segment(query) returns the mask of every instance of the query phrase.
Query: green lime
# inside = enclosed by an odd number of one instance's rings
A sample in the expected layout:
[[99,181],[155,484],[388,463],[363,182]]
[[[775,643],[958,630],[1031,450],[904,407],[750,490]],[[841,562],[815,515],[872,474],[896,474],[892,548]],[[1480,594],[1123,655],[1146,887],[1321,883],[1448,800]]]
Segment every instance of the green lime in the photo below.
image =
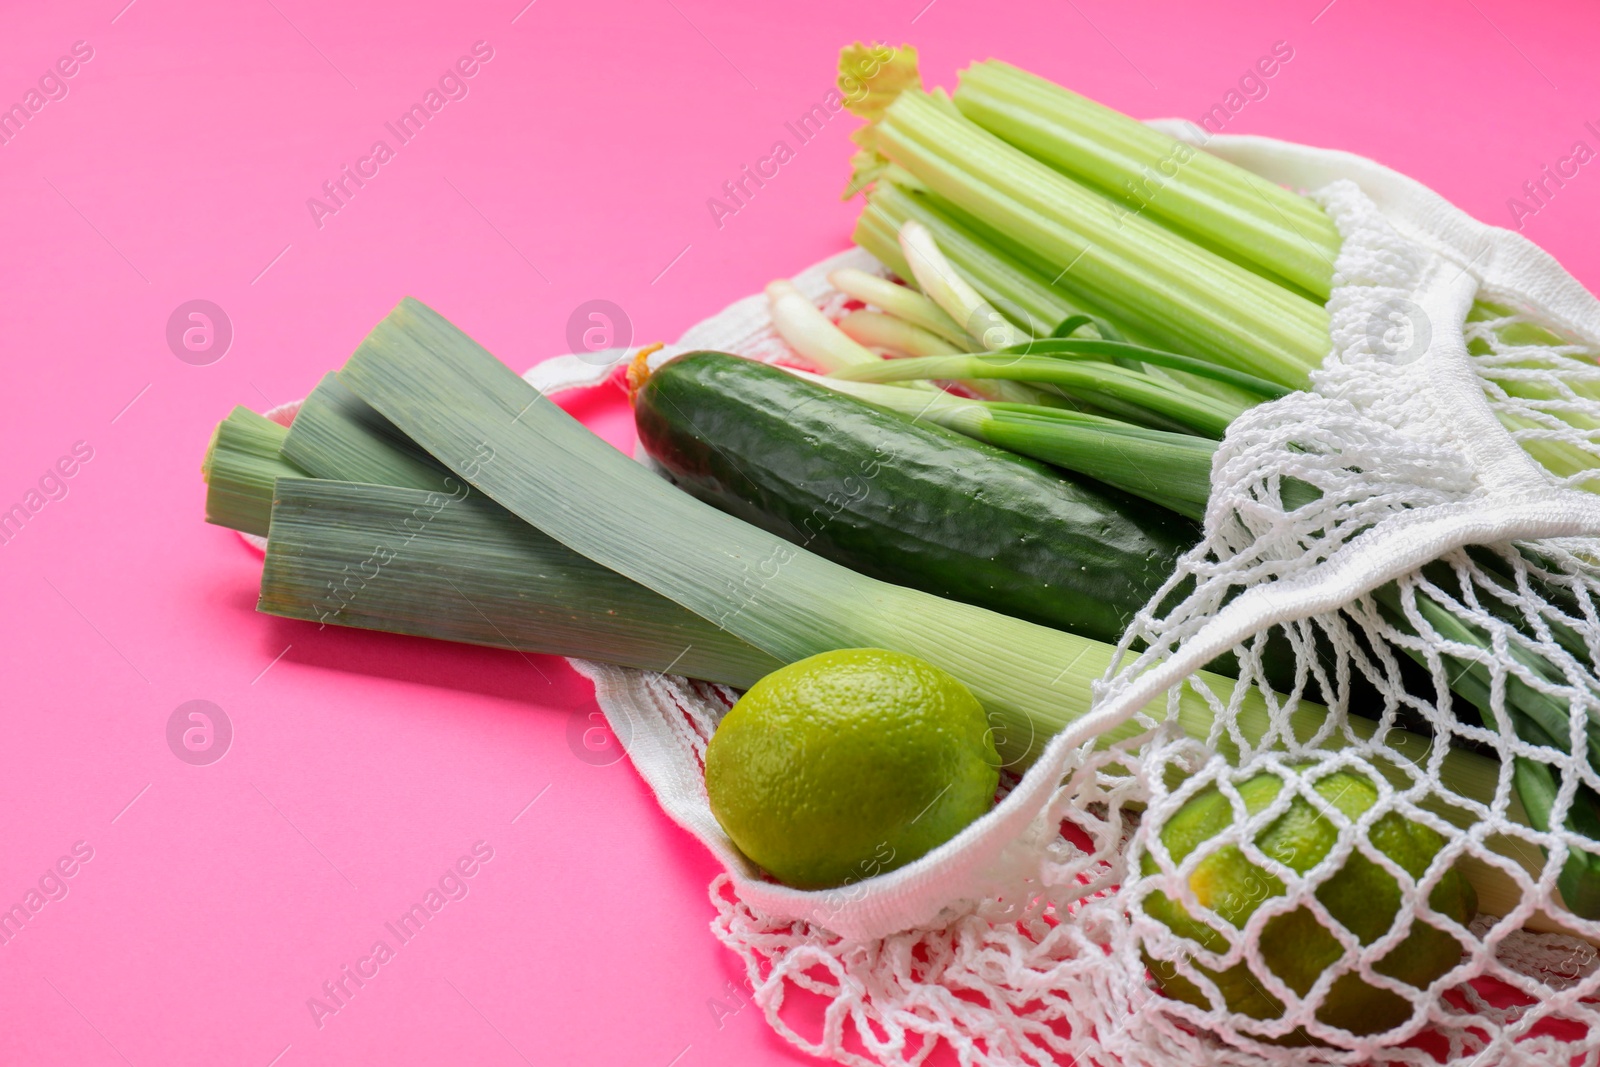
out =
[[713,814],[745,855],[783,883],[802,888],[833,887],[857,881],[910,862],[948,840],[991,807],[998,780],[999,761],[983,708],[962,683],[941,669],[912,656],[876,649],[848,649],[819,654],[772,672],[749,689],[724,719],[706,749],[706,785]]
[[[1373,861],[1356,852],[1314,892],[1329,914],[1366,946],[1388,932],[1403,902],[1401,884]],[[1261,930],[1261,961],[1297,995],[1304,996],[1325,970],[1341,961],[1343,948],[1309,908],[1302,907],[1270,919]],[[1285,892],[1278,878],[1251,863],[1237,846],[1227,845],[1200,862],[1188,880],[1198,902],[1239,928],[1265,899]],[[1339,829],[1323,810],[1297,795],[1286,812],[1257,834],[1255,843],[1262,853],[1302,875],[1319,863],[1336,844]],[[1403,1023],[1413,1012],[1409,1001],[1392,991],[1378,988],[1351,971],[1336,978],[1315,1015],[1319,1021],[1358,1034],[1378,1033]],[[1421,989],[1458,964],[1463,946],[1453,936],[1418,919],[1406,937],[1373,966],[1376,972]],[[1160,834],[1175,863],[1234,822],[1230,802],[1214,786],[1197,793],[1169,819]],[[1445,842],[1436,831],[1390,811],[1371,825],[1369,841],[1415,879],[1422,875]],[[1217,985],[1230,1010],[1265,1021],[1281,1016],[1285,1008],[1244,961],[1220,973],[1194,965]],[[1376,802],[1379,794],[1372,781],[1359,773],[1339,771],[1318,779],[1312,789],[1328,805],[1353,821]],[[1184,907],[1157,891],[1146,900],[1146,912],[1211,952],[1226,952],[1230,943],[1222,932],[1190,915]],[[1428,898],[1433,909],[1464,925],[1476,913],[1476,893],[1459,870],[1451,869]],[[1144,960],[1167,995],[1203,1007],[1211,1006],[1206,994],[1168,962],[1148,957]],[[1276,798],[1284,780],[1266,772],[1237,785],[1248,813],[1260,812]],[[1159,869],[1147,854],[1142,870],[1148,875]],[[1310,1040],[1301,1032],[1297,1044]]]

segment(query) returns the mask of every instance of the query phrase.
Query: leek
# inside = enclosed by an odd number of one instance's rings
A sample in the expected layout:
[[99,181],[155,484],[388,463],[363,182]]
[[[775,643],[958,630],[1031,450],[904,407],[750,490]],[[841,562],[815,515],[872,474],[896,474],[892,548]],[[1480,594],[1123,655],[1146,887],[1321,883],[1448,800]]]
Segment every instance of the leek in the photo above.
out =
[[273,485],[277,478],[304,476],[304,470],[280,456],[280,449],[288,432],[286,428],[242,406],[236,408],[215,429],[202,464],[202,473],[207,483],[205,521],[258,536],[264,536],[268,533]]
[[[207,456],[208,499],[232,502],[225,512],[208,506],[209,521],[269,537],[259,610],[292,618],[548,654],[573,656],[746,687],[781,664],[671,602],[577,555],[450,478],[456,493],[313,479],[276,456],[276,445],[292,435],[283,427],[240,407],[219,427]],[[300,450],[312,468],[369,482],[405,469],[404,460],[422,455],[431,469],[413,471],[424,489],[450,475],[329,376],[304,404],[294,426],[306,432],[305,411],[317,425],[316,446]]]
[[520,652],[582,657],[646,670],[683,675],[744,688],[782,664],[722,631],[700,617],[544,537],[483,497],[303,478],[279,480],[258,609],[278,616],[512,649]]
[[318,478],[457,494],[464,486],[449,470],[421,450],[389,422],[343,385],[335,374],[327,374],[303,403],[284,440],[283,453],[309,474]]

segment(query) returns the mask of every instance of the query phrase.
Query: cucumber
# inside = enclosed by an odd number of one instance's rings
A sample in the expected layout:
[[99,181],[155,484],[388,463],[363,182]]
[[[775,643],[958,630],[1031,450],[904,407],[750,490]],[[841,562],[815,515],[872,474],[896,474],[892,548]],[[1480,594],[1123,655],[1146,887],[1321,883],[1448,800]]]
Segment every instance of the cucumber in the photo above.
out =
[[650,374],[634,393],[635,422],[643,448],[674,482],[701,500],[864,574],[1114,644],[1171,573],[1178,557],[1200,538],[1195,523],[1118,490],[812,384],[776,368],[723,353],[697,352],[677,357]]

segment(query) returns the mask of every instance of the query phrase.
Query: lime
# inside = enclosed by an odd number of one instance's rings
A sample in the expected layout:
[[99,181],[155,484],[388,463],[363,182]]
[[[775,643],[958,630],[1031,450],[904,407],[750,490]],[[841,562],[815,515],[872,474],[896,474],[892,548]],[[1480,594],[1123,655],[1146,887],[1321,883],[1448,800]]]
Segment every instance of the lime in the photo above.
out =
[[992,806],[1000,764],[983,709],[965,686],[946,672],[916,657],[877,649],[847,649],[816,655],[772,672],[749,689],[720,724],[706,751],[706,786],[714,816],[745,855],[783,883],[802,888],[824,888],[855,882],[914,860],[949,839]]
[[[1388,932],[1403,902],[1401,884],[1374,862],[1356,851],[1314,893],[1331,916],[1366,946]],[[1297,995],[1304,996],[1323,972],[1340,961],[1344,950],[1308,907],[1273,917],[1263,927],[1259,945],[1262,962]],[[1285,892],[1280,879],[1251,863],[1237,846],[1227,845],[1201,861],[1188,880],[1198,902],[1239,928],[1265,899]],[[1263,854],[1302,875],[1321,862],[1338,840],[1338,828],[1322,807],[1297,796],[1284,813],[1258,834],[1254,842]],[[1316,1013],[1317,1020],[1359,1035],[1390,1030],[1411,1016],[1410,1001],[1347,972],[1334,981]],[[1421,989],[1459,963],[1463,945],[1453,936],[1417,919],[1406,937],[1373,966],[1376,972]],[[1175,863],[1234,822],[1230,802],[1214,786],[1199,792],[1169,819],[1160,834]],[[1422,875],[1445,842],[1436,831],[1390,811],[1371,825],[1369,841],[1415,879]],[[1215,984],[1230,1010],[1265,1021],[1281,1016],[1285,1008],[1244,961],[1219,973],[1193,964]],[[1337,771],[1316,780],[1311,791],[1352,821],[1376,803],[1379,794],[1372,781],[1359,773]],[[1226,952],[1229,939],[1159,891],[1146,899],[1146,912],[1212,953]],[[1428,897],[1432,909],[1464,925],[1476,911],[1476,895],[1466,878],[1452,868]],[[1212,1007],[1207,995],[1170,963],[1146,955],[1145,962],[1167,995],[1203,1007]],[[1236,786],[1248,812],[1260,812],[1275,799],[1284,783],[1275,773],[1263,773]],[[1148,875],[1159,869],[1147,854],[1142,870]]]

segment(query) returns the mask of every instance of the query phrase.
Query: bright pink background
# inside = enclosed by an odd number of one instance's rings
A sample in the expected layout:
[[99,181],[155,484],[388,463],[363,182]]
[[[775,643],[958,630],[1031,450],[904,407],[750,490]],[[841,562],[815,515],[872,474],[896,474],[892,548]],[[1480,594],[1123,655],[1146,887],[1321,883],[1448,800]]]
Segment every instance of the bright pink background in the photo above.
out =
[[[731,300],[846,246],[853,208],[841,203],[848,120],[836,120],[719,230],[705,203],[827,92],[837,46],[861,36],[917,43],[930,82],[948,83],[959,64],[995,54],[1140,115],[1200,116],[1280,39],[1295,56],[1229,126],[1363,152],[1420,178],[1481,218],[1505,225],[1508,199],[1600,121],[1600,13],[1584,1],[1290,2],[1001,4],[954,0],[765,5],[707,0],[537,1],[435,4],[162,0],[10,4],[0,42],[0,104],[16,98],[79,39],[95,56],[0,154],[5,417],[0,420],[0,509],[20,500],[49,464],[84,439],[95,456],[0,554],[5,741],[0,751],[0,906],[19,899],[79,839],[95,854],[15,940],[0,946],[0,1062],[38,1064],[633,1063],[656,1067],[798,1061],[749,1008],[718,1021],[712,1003],[740,970],[707,931],[713,861],[660,813],[629,765],[584,762],[570,741],[594,707],[586,685],[560,661],[283,622],[253,612],[259,561],[229,532],[202,524],[198,466],[208,430],[235,403],[261,408],[305,394],[403,294],[424,298],[517,368],[564,350],[567,316],[586,299],[609,298],[629,311],[639,340],[668,339]],[[478,39],[496,50],[469,88],[319,231],[304,203]],[[445,868],[482,838],[495,852],[470,887],[319,1030],[305,1001],[357,959]],[[1600,282],[1600,162],[1586,167],[1525,229],[1592,287]],[[163,340],[168,314],[198,296],[226,308],[237,335],[225,359],[203,368],[179,362]],[[237,731],[225,759],[204,768],[179,762],[164,740],[168,715],[194,697],[218,702]],[[609,397],[582,406],[620,444],[629,432],[622,407]]]

